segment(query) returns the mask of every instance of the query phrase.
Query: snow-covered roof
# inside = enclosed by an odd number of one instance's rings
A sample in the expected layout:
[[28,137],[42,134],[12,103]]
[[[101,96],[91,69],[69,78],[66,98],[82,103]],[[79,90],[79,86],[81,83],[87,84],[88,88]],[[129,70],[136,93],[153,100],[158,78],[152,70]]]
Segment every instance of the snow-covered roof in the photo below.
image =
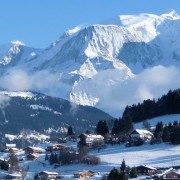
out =
[[[28,146],[27,148],[30,148],[34,150],[37,150],[37,151],[44,151],[44,149],[39,147],[31,147],[31,146]],[[26,148],[25,149],[26,149]]]
[[159,177],[163,176],[172,172],[179,174],[180,174],[179,172],[172,168],[170,168],[168,169],[163,172],[159,174],[156,175]]
[[135,129],[133,132],[135,131],[139,134],[141,135],[148,134],[152,135],[153,137],[153,135],[150,131],[142,129]]
[[4,161],[5,158],[0,157],[0,161]]
[[12,141],[17,137],[15,135],[7,134],[5,134],[5,137],[9,139],[11,141]]
[[16,147],[16,144],[6,144],[7,149],[8,148],[12,148]]
[[149,169],[156,170],[158,170],[156,168],[151,166],[145,165],[140,165]]
[[58,175],[58,173],[57,172],[45,171],[40,172],[43,173],[50,175]]
[[104,137],[102,135],[90,134],[84,134],[86,137],[86,142],[91,142],[95,140],[104,140]]
[[88,138],[93,138],[104,139],[104,137],[100,135],[89,135]]
[[13,147],[11,148],[10,149],[14,151],[18,151],[20,149]]
[[22,178],[21,177],[23,176],[19,173],[14,173],[10,174],[6,174],[7,176],[16,177]]
[[33,153],[31,153],[26,156],[38,157],[39,156]]
[[104,139],[105,138],[101,135],[93,134],[83,134],[87,137],[85,138],[92,138],[96,139],[96,138],[100,139]]

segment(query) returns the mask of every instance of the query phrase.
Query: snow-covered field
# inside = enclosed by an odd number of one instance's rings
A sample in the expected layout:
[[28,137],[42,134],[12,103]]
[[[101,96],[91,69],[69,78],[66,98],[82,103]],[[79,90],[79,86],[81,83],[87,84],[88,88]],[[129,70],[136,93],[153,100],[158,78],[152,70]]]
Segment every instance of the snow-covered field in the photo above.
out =
[[57,168],[55,168],[46,161],[44,161],[44,155],[41,155],[38,160],[39,161],[27,161],[22,165],[26,166],[29,165],[29,168],[28,179],[32,178],[36,172],[39,172],[43,170],[55,171],[59,173],[66,178],[63,179],[73,179],[73,174],[79,171],[87,170],[91,170],[95,172],[96,172],[95,179],[99,179],[104,174],[110,172],[110,170],[114,167],[120,167],[121,164],[124,157],[126,164],[132,167],[138,165],[143,165],[141,164],[157,167],[169,167],[173,165],[173,166],[180,165],[180,146],[176,145],[165,144],[163,143],[164,144],[149,145],[149,144],[137,147],[128,147],[128,148],[123,145],[106,146],[108,147],[104,149],[102,149],[99,153],[97,150],[91,151],[91,154],[95,155],[101,158],[101,163],[96,166],[94,165],[78,164],[61,166]]
[[176,146],[168,144],[161,144],[151,145],[147,144],[149,145],[145,145],[137,147],[128,147],[120,146],[110,147],[106,149],[103,150],[100,154],[101,155],[95,154],[100,157],[102,162],[107,164],[109,166],[118,166],[122,163],[123,157],[128,165],[132,167],[138,165],[143,164],[158,167],[166,167],[171,166],[180,165],[180,146]]

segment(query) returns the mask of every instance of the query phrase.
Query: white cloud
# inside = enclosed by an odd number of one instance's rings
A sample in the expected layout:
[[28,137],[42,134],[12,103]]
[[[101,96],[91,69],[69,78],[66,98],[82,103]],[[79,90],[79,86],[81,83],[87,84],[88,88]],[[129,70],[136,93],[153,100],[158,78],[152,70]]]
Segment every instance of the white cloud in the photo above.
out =
[[[157,66],[145,70],[141,73],[131,78],[124,81],[124,76],[123,72],[116,70],[108,70],[100,72],[91,79],[86,79],[76,83],[76,84],[73,88],[73,93],[76,93],[75,97],[80,101],[84,101],[88,102],[89,100],[94,101],[97,107],[109,113],[114,116],[120,116],[124,109],[126,105],[131,105],[134,103],[142,102],[143,100],[157,98],[166,93],[171,89],[175,89],[180,88],[180,68],[172,66],[170,67]],[[3,88],[8,88],[6,89],[15,91],[22,90],[29,90],[38,91],[46,94],[63,98],[68,98],[72,87],[69,85],[60,81],[60,75],[58,74],[49,73],[48,71],[42,71],[35,73],[32,75],[27,73],[22,70],[14,70],[4,77],[0,79],[0,83]],[[76,109],[73,104],[72,110]]]
[[0,94],[0,108],[2,109],[8,105],[10,100],[10,97],[6,96],[7,95]]
[[42,92],[53,96],[58,96],[65,97],[68,90],[70,88],[69,85],[63,83],[59,81],[59,77],[58,74],[49,73],[48,71],[43,71],[37,72],[31,75],[31,74],[24,71],[20,69],[15,69],[11,71],[6,75],[0,79],[0,81],[1,87],[7,89],[11,91],[25,91],[30,90]]
[[[74,91],[80,96],[86,94],[87,96],[94,97],[94,99],[98,97],[100,99],[96,106],[101,109],[115,116],[120,116],[122,113],[126,105],[130,105],[141,102],[146,99],[150,99],[157,98],[166,93],[171,89],[175,89],[180,88],[180,71],[178,68],[171,66],[172,67],[155,66],[157,67],[150,68],[145,70],[141,73],[125,81],[119,80],[120,74],[116,73],[117,77],[109,76],[111,75],[104,76],[104,73],[111,74],[106,72],[100,73],[93,77],[93,79],[85,80],[79,83],[76,87]],[[114,82],[111,84],[108,82]]]

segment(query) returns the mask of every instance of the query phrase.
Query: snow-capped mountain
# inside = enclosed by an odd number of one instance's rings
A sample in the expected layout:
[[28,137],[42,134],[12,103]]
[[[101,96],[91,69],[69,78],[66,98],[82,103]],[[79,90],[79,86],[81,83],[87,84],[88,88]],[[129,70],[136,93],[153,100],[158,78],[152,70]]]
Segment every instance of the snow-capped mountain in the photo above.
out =
[[13,67],[20,66],[27,63],[32,60],[36,58],[37,56],[41,51],[40,49],[33,48],[25,46],[26,45],[19,41],[12,41],[11,43],[7,44],[0,45],[0,72],[3,73],[7,71]]
[[[22,69],[28,73],[33,74],[44,70],[57,75],[59,83],[65,84],[64,94],[59,97],[69,99],[73,102],[78,104],[96,106],[109,112],[113,112],[104,107],[109,103],[118,105],[114,101],[114,97],[109,96],[109,91],[112,91],[113,95],[117,93],[119,87],[135,77],[145,69],[160,65],[167,67],[172,65],[176,65],[180,64],[180,39],[179,35],[180,29],[180,17],[174,10],[168,13],[160,15],[147,14],[129,15],[121,15],[114,19],[98,24],[82,28],[77,27],[64,33],[61,37],[47,48],[43,50],[39,50],[27,47],[19,43],[11,44],[11,48],[8,47],[0,48],[1,66],[1,72],[8,74],[12,69]],[[124,107],[126,105],[122,103]],[[117,109],[113,111],[114,113]]]

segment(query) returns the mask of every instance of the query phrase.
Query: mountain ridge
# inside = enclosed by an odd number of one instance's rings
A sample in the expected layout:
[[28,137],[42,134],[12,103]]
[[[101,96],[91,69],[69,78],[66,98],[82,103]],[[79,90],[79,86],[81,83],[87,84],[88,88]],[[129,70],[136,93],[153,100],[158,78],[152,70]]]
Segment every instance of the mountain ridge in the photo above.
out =
[[51,130],[52,131],[59,131],[59,133],[65,133],[68,127],[68,126],[72,126],[75,132],[79,132],[84,131],[84,129],[92,129],[97,123],[99,119],[110,119],[114,118],[102,111],[96,108],[92,107],[78,105],[71,103],[68,101],[63,99],[51,97],[40,93],[27,91],[23,92],[8,91],[2,90],[0,93],[0,121],[1,133],[17,133],[24,129],[31,130],[35,130],[39,132],[43,132]]
[[[7,74],[11,74],[12,70],[22,69],[29,74],[34,74],[41,71],[47,71],[50,73],[56,74],[59,84],[63,83],[65,87],[63,95],[58,95],[62,98],[68,99],[77,104],[96,106],[104,110],[101,105],[106,101],[97,93],[97,89],[93,87],[104,81],[104,84],[108,84],[109,90],[132,79],[141,73],[146,69],[161,65],[167,67],[176,65],[175,66],[179,67],[180,61],[180,49],[179,45],[180,39],[178,35],[180,28],[180,17],[174,10],[168,13],[160,15],[147,14],[131,15],[121,15],[113,22],[91,25],[87,27],[83,28],[76,27],[64,33],[60,38],[45,49],[41,50],[28,49],[28,51],[24,45],[25,53],[23,60],[23,55],[14,59],[15,63],[11,63],[8,65],[1,66],[0,71],[2,75]],[[89,89],[87,83],[91,84],[91,89]],[[109,99],[109,101],[113,103],[113,100]],[[100,85],[100,88],[105,87]]]

